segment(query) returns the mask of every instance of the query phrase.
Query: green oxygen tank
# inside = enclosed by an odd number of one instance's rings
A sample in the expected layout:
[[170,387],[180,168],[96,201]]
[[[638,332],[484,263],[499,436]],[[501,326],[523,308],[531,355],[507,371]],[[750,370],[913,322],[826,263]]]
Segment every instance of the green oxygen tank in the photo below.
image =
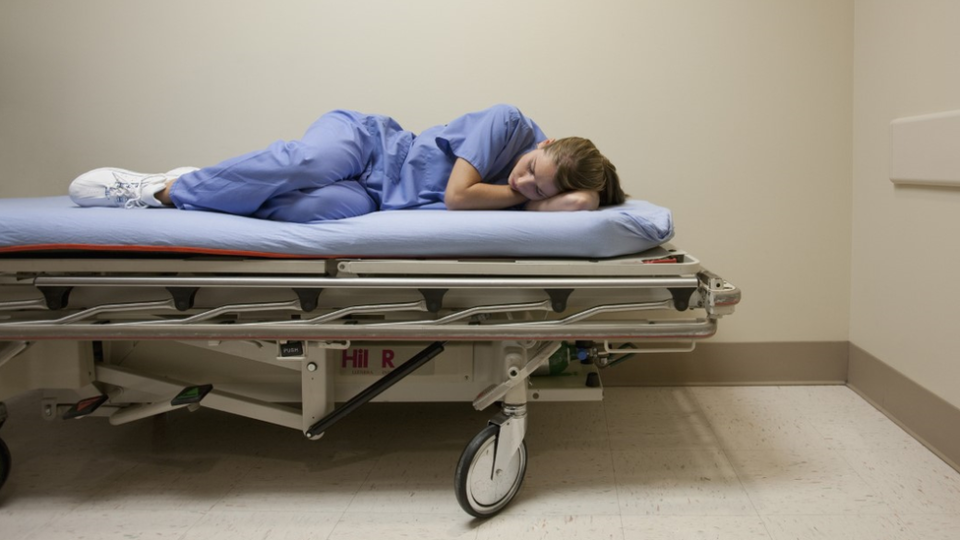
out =
[[576,348],[562,341],[560,348],[549,357],[548,361],[537,368],[532,374],[534,376],[554,376],[559,375],[564,372],[573,360],[577,358],[576,353]]

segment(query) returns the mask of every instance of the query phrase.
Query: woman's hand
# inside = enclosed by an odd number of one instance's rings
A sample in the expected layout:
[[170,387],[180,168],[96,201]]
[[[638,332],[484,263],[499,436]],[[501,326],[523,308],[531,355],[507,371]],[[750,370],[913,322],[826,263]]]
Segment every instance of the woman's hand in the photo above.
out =
[[529,211],[565,211],[596,210],[599,206],[599,192],[593,191],[580,190],[578,191],[567,191],[546,199],[534,201],[530,201],[525,205],[525,209]]

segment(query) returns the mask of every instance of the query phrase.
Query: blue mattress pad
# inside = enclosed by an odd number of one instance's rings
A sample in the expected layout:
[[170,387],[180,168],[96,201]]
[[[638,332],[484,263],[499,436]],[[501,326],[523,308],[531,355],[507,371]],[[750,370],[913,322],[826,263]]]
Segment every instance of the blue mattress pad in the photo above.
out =
[[347,257],[568,257],[601,258],[637,253],[668,241],[674,233],[670,210],[639,199],[595,211],[565,212],[406,210],[378,212],[350,219],[305,224],[276,222],[219,213],[162,209],[80,208],[64,195],[60,197],[0,199],[0,254],[58,251],[105,251],[159,253],[191,253],[269,257],[324,258]]

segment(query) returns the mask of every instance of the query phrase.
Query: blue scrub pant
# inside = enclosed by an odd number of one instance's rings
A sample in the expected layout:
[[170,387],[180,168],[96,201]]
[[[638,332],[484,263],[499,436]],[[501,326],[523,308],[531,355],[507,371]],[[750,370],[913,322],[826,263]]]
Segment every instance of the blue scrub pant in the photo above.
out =
[[378,194],[368,192],[365,185],[380,152],[378,145],[382,144],[377,133],[371,133],[369,116],[347,111],[334,111],[324,115],[310,126],[301,140],[277,141],[264,150],[252,152],[182,176],[172,186],[169,196],[176,207],[188,210],[206,210],[287,222],[306,222],[341,219],[373,212],[378,209]]

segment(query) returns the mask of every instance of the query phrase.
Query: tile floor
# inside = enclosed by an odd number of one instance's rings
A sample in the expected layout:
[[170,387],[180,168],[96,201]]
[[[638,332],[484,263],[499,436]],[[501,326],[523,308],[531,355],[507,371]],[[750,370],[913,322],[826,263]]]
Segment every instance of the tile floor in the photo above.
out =
[[39,416],[39,396],[27,395],[8,403],[11,417],[1,433],[13,453],[14,470],[0,494],[0,536],[3,540],[112,539],[446,539],[721,539],[744,540],[829,539],[960,539],[960,473],[954,471],[845,386],[818,387],[610,388],[602,403],[534,403],[527,440],[531,460],[522,491],[503,513],[487,521],[473,520],[459,508],[451,486],[455,465],[466,442],[484,426],[490,412],[475,413],[468,404],[374,404],[330,430],[322,441],[310,442],[294,431],[211,411],[183,412],[114,428],[103,419],[44,422]]

